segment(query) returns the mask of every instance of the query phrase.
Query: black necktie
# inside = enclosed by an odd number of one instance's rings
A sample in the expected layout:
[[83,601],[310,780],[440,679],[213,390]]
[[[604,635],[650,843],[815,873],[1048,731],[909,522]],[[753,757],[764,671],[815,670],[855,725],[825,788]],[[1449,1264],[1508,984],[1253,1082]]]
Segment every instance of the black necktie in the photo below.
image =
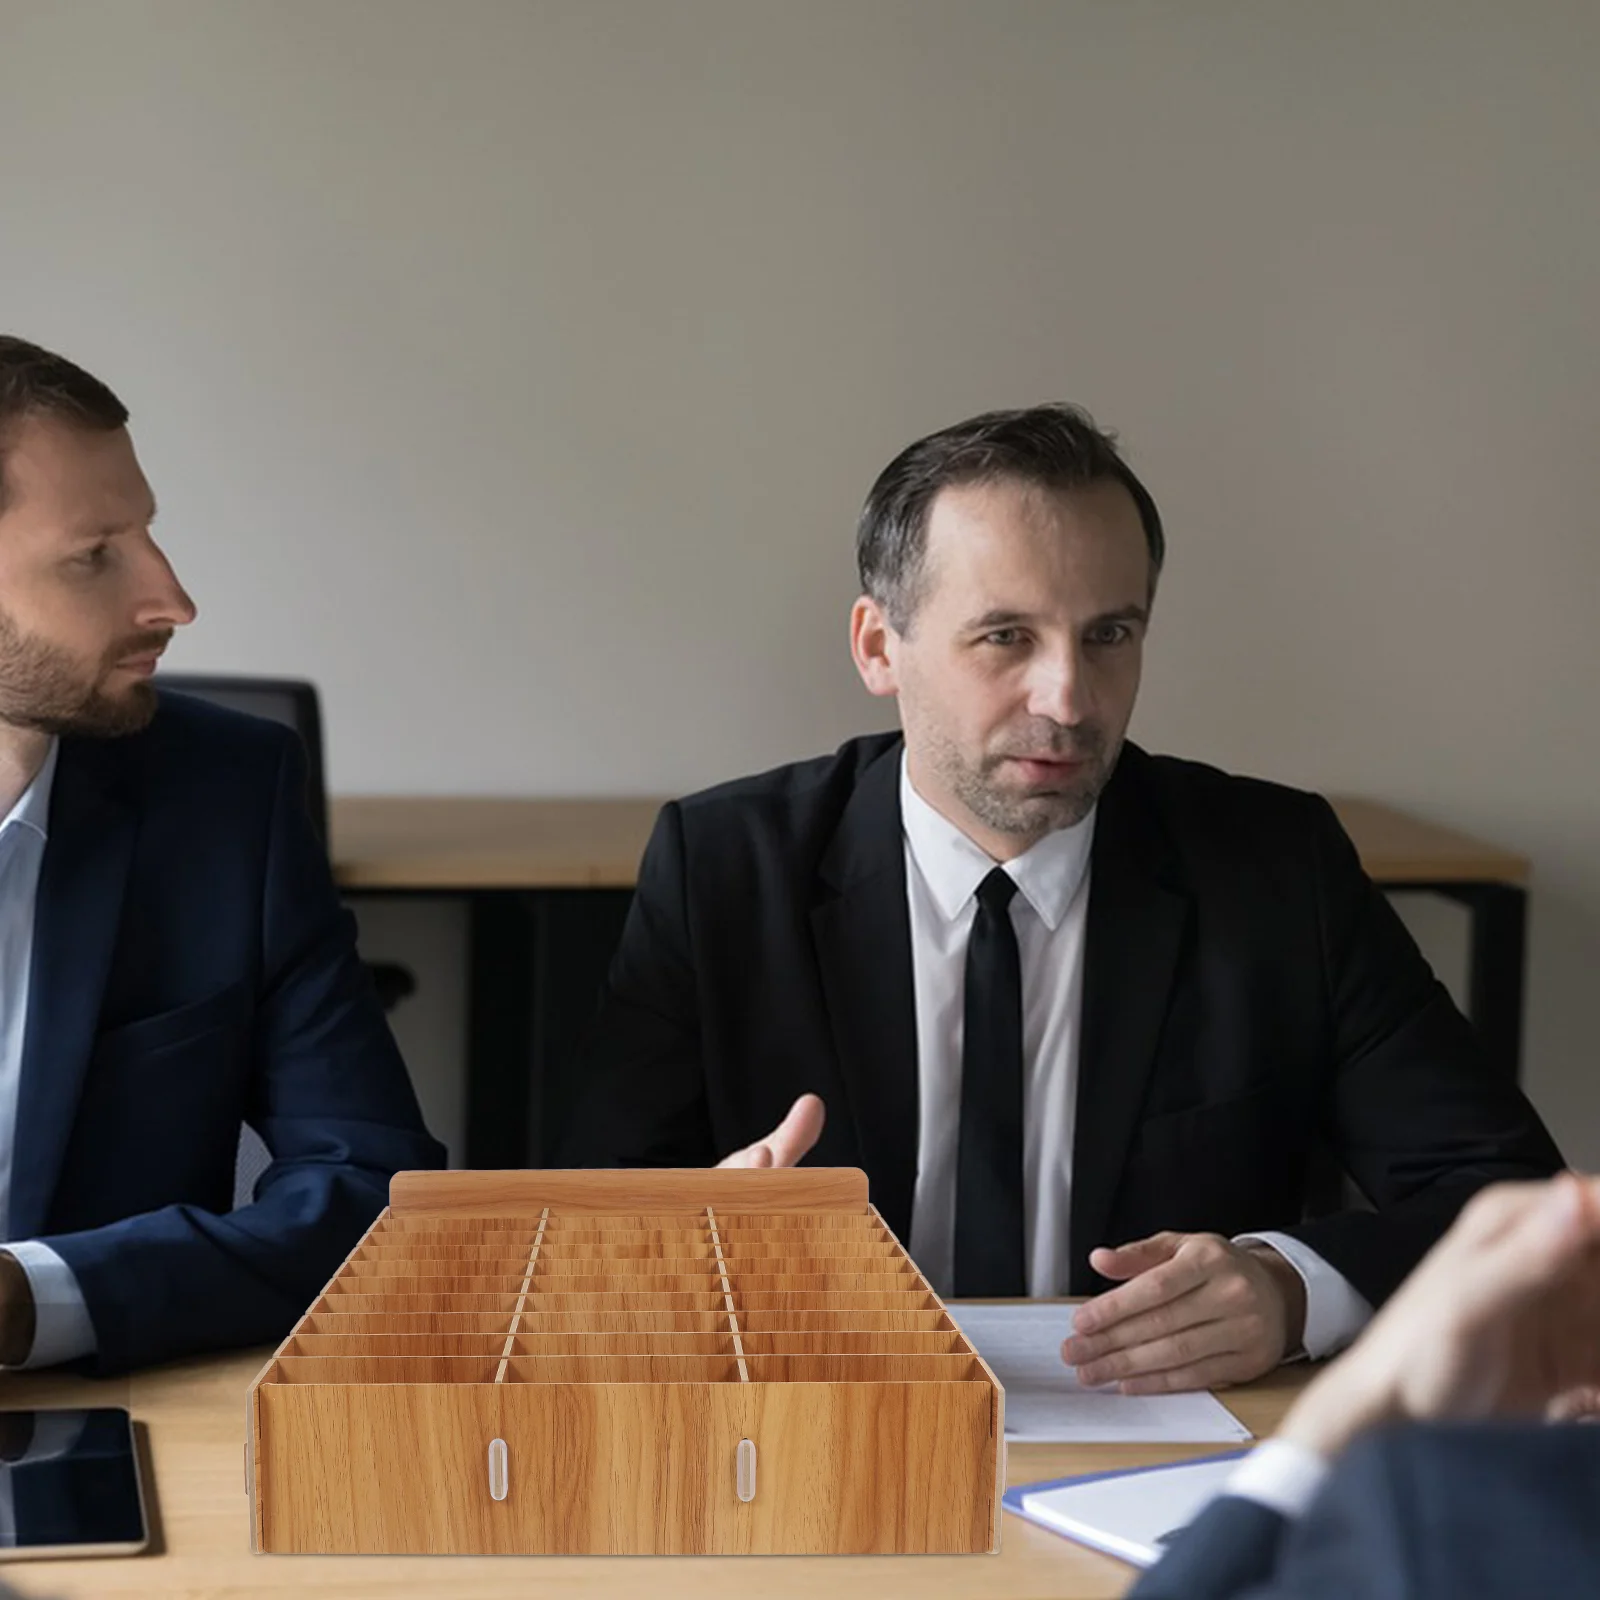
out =
[[1024,1255],[1022,998],[1019,950],[1008,907],[1017,887],[1005,870],[996,867],[977,889],[977,909],[967,949],[954,1256],[954,1291],[957,1296],[1021,1296],[1027,1294]]

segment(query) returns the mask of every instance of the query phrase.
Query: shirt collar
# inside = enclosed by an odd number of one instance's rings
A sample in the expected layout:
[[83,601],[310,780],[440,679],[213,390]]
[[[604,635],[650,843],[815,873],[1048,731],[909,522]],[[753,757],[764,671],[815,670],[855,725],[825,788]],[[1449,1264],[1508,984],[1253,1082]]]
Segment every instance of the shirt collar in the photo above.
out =
[[0,823],[0,836],[15,827],[31,829],[42,840],[47,840],[49,811],[60,744],[59,739],[53,737],[44,761],[36,774],[10,811]]
[[[973,897],[978,886],[997,863],[986,852],[932,806],[915,789],[910,779],[907,758],[902,754],[900,781],[902,827],[913,860],[944,918],[953,921]],[[1004,866],[1022,895],[1050,930],[1057,929],[1088,873],[1097,812],[1093,809],[1080,823],[1050,833]]]

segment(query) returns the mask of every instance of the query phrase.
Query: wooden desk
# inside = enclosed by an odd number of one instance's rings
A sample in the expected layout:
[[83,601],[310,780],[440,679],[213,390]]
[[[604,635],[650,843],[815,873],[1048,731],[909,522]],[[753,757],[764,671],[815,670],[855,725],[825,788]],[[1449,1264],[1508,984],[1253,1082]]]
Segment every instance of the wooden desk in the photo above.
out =
[[[189,1600],[277,1596],[473,1600],[650,1595],[701,1600],[783,1600],[820,1595],[832,1600],[914,1593],[926,1600],[958,1597],[1096,1600],[1121,1594],[1132,1580],[1131,1569],[1005,1514],[1000,1555],[992,1557],[500,1558],[271,1557],[250,1554],[243,1454],[246,1388],[268,1353],[262,1351],[185,1363],[128,1378],[98,1382],[56,1373],[0,1375],[0,1406],[124,1405],[147,1431],[161,1545],[157,1553],[134,1559],[0,1564],[0,1576],[26,1596],[103,1600],[121,1596]],[[1026,1482],[1078,1472],[1213,1454],[1216,1446],[1015,1446],[1009,1451],[1009,1482]],[[1227,1403],[1258,1436],[1274,1430],[1309,1370],[1301,1365],[1226,1394]]]
[[633,888],[641,855],[662,802],[656,799],[543,799],[347,797],[330,801],[331,847],[337,880],[345,889],[407,891],[541,890],[565,888]]
[[[560,1071],[586,1021],[621,927],[639,860],[661,803],[658,799],[536,799],[345,797],[331,802],[332,850],[338,881],[348,893],[464,893],[470,905],[468,1078],[465,1165],[486,1167],[521,1166],[550,1155],[541,1127],[565,1111]],[[1492,1056],[1514,1077],[1520,1066],[1528,861],[1523,857],[1368,800],[1338,797],[1332,802],[1371,877],[1386,888],[1437,893],[1465,905],[1471,919],[1469,1010]]]
[[[599,887],[632,888],[645,844],[662,803],[660,799],[544,799],[344,797],[331,802],[332,851],[339,883],[348,889],[401,891]],[[1369,800],[1337,797],[1331,801],[1371,877],[1384,884],[1461,882],[1525,886],[1530,864],[1521,856]]]

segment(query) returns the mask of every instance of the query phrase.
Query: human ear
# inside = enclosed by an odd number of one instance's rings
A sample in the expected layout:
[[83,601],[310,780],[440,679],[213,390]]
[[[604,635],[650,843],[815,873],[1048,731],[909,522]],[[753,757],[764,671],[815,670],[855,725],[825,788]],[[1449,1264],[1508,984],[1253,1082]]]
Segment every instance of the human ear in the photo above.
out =
[[899,691],[896,660],[898,637],[879,603],[870,596],[862,595],[853,605],[850,622],[850,638],[852,659],[868,692],[876,696],[891,696]]

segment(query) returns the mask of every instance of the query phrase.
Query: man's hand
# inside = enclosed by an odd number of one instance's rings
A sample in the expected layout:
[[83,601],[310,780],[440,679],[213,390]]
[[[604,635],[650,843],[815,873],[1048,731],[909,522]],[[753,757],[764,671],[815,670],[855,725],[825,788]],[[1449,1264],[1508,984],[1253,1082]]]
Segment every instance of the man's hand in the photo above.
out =
[[27,1359],[33,1348],[35,1333],[36,1313],[29,1281],[20,1263],[8,1251],[0,1250],[0,1366],[19,1365]]
[[1389,1419],[1473,1419],[1498,1414],[1571,1415],[1584,1409],[1583,1392],[1600,1383],[1600,1180],[1568,1174],[1542,1183],[1499,1184],[1476,1195],[1450,1229],[1368,1327],[1356,1344],[1306,1391],[1287,1416],[1280,1434],[1330,1459],[1361,1431]]
[[1269,1371],[1301,1343],[1305,1313],[1304,1285],[1295,1269],[1267,1245],[1236,1245],[1218,1235],[1167,1232],[1114,1249],[1092,1251],[1089,1264],[1105,1277],[1129,1281],[1078,1308],[1073,1335],[1062,1344],[1062,1358],[1087,1385],[1116,1383],[1123,1394],[1149,1394],[1213,1387],[1247,1381]]
[[1600,1384],[1584,1383],[1557,1396],[1547,1404],[1544,1414],[1546,1421],[1600,1423]]
[[797,1164],[817,1142],[824,1126],[825,1110],[823,1101],[816,1094],[805,1094],[798,1098],[782,1122],[766,1138],[734,1152],[718,1163],[720,1168],[760,1168],[791,1167]]

